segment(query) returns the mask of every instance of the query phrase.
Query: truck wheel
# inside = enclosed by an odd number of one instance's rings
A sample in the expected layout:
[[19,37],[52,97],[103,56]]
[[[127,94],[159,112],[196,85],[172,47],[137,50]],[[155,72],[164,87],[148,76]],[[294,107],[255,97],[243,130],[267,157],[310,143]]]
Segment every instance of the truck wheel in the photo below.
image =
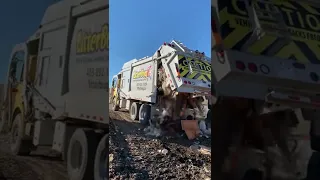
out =
[[133,102],[130,108],[130,116],[131,120],[138,120],[139,116],[139,106],[141,105],[137,104],[139,103]]
[[6,133],[8,131],[7,116],[4,114],[7,113],[3,111],[1,112],[0,125],[0,135],[2,133]]
[[150,116],[151,112],[151,106],[147,104],[143,104],[140,106],[139,115],[139,120],[141,124],[146,125],[149,123]]
[[107,134],[101,139],[96,152],[94,166],[94,180],[106,180],[107,178],[107,144],[108,136]]
[[33,146],[32,141],[31,139],[26,139],[25,135],[24,134],[24,124],[21,113],[19,113],[14,116],[14,120],[12,126],[10,136],[10,145],[12,153],[16,155],[29,155],[31,151]]
[[112,104],[112,110],[114,111],[118,111],[120,109],[118,105],[114,104]]
[[112,104],[112,110],[114,111],[118,111],[120,109],[116,102],[117,101],[113,99]]
[[84,180],[91,179],[94,175],[93,171],[95,154],[98,143],[99,138],[95,132],[91,130],[77,129],[73,134],[69,142],[68,148],[67,159],[67,167],[68,177],[72,180]]

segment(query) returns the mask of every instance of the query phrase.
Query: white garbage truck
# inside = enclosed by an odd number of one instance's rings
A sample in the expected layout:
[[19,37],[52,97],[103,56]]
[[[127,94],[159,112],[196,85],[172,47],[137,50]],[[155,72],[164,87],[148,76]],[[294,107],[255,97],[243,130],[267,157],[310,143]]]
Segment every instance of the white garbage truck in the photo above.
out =
[[[320,77],[319,52],[319,2],[312,0],[303,1],[251,0],[211,0],[212,52],[212,92],[217,101],[212,107],[212,148],[213,164],[212,179],[223,179],[222,168],[226,157],[230,156],[230,145],[240,147],[248,146],[249,141],[254,142],[249,144],[262,151],[263,156],[268,159],[268,147],[275,145],[281,148],[282,155],[287,157],[290,162],[294,162],[289,146],[290,127],[296,127],[300,122],[305,120],[318,121],[320,117],[319,108]],[[233,174],[238,179],[242,179],[246,174],[255,174],[262,177],[274,178],[272,172],[272,163],[262,163],[266,160],[259,160],[259,171],[263,174],[256,173],[258,168],[254,169],[246,169],[243,174]],[[253,179],[261,179],[257,176]]]
[[113,110],[117,110],[121,108],[129,110],[131,119],[138,120],[143,124],[148,124],[150,119],[154,118],[167,116],[174,120],[179,119],[205,119],[208,108],[202,103],[209,98],[211,89],[211,68],[210,59],[204,53],[197,50],[192,50],[188,48],[181,42],[174,40],[172,42],[164,43],[152,56],[148,56],[140,59],[134,59],[125,63],[119,73],[113,78],[112,87],[110,95],[110,100],[113,106]]
[[10,58],[6,82],[4,90],[4,102],[1,110],[2,115],[0,126],[1,132],[10,131],[11,151],[17,155],[27,155],[36,148],[42,146],[49,146],[55,151],[60,153],[67,163],[68,177],[73,180],[84,180],[93,179],[98,180],[107,179],[107,149],[108,125],[109,120],[108,113],[108,79],[109,33],[109,0],[63,0],[52,5],[47,8],[40,24],[35,33],[26,41],[14,47]]

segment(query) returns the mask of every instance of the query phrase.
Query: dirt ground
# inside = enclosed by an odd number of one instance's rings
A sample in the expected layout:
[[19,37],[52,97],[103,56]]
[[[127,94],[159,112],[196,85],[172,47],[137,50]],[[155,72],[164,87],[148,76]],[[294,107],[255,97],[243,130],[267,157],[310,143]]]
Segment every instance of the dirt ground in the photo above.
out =
[[[189,148],[192,144],[197,143],[208,146],[211,144],[211,139],[203,138],[193,141],[187,140],[187,138],[179,135],[175,138],[164,137],[160,138],[150,137],[145,134],[140,124],[129,120],[128,112],[110,112],[111,124],[110,130],[109,147],[110,155],[109,174],[110,180],[134,179],[138,180],[143,179],[205,179],[210,178],[211,160],[211,156],[198,153],[193,151]],[[10,153],[9,139],[9,135],[0,135],[0,180],[67,180],[66,164],[60,158],[52,154],[48,148],[39,148],[29,156],[15,156]]]
[[68,180],[67,176],[65,164],[60,160],[62,159],[54,155],[46,148],[40,148],[29,156],[15,156],[10,153],[9,139],[9,135],[0,135],[0,180],[58,180],[56,179],[63,180]]
[[148,136],[144,133],[143,128],[139,123],[129,120],[129,113],[120,111],[116,112],[110,111],[110,116],[111,122],[109,144],[109,180],[136,179],[136,180],[155,179],[211,179],[211,156],[192,151],[189,147],[195,143],[208,146],[210,147],[211,139],[203,137],[194,141],[191,141],[180,135],[174,138],[172,137],[163,137],[157,138]]

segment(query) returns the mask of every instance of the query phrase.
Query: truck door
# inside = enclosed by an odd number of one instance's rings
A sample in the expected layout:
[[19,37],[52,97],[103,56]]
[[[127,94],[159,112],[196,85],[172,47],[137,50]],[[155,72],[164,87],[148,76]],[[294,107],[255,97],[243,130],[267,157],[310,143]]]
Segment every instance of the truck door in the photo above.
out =
[[122,81],[121,76],[122,78],[121,74],[118,74],[117,76],[117,80],[115,89],[114,94],[115,98],[116,102],[115,100],[116,103],[114,104],[118,104],[119,94],[119,93],[121,90],[121,79]]
[[115,95],[116,94],[114,94],[116,90],[117,79],[116,75],[114,78],[113,76],[112,83],[112,87],[110,93],[110,98],[111,96],[110,100],[112,103],[113,98],[114,100]]
[[26,49],[24,45],[17,45],[13,52],[10,60],[9,65],[7,80],[5,91],[4,99],[7,105],[7,108],[4,113],[7,118],[8,116],[9,121],[11,120],[13,111],[17,108],[18,108],[18,106],[23,113],[24,108],[23,107],[23,103],[24,85],[24,70],[26,54]]

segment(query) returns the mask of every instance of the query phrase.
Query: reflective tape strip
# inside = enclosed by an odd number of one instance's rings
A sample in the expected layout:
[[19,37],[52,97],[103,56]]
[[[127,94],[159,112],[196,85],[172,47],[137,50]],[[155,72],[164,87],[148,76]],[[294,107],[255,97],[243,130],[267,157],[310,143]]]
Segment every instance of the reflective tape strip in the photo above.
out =
[[82,119],[85,119],[83,118],[87,119],[96,120],[102,121],[105,119],[101,116],[93,116],[82,114],[81,113],[79,117]]
[[[201,80],[208,82],[211,82],[211,64],[207,62],[184,57],[185,56],[179,56],[179,66],[180,76],[188,79]],[[192,68],[192,73],[190,70],[188,64],[190,61],[200,67],[196,68]]]
[[[305,63],[320,64],[320,52],[319,41],[320,37],[319,28],[319,24],[312,23],[316,20],[320,13],[320,9],[307,2],[299,2],[291,0],[284,1],[272,0],[267,3],[271,3],[281,11],[289,31],[292,41],[282,47],[271,54],[266,53],[277,43],[282,39],[276,36],[263,36],[248,48],[248,52],[257,55],[273,56],[285,59],[290,59]],[[220,30],[224,47],[235,50],[240,50],[253,34],[252,24],[249,19],[248,14],[244,7],[245,7],[244,1],[231,0],[226,1],[218,0],[219,23],[215,22],[216,24],[220,24]],[[270,25],[274,26],[278,24],[275,23],[266,19],[259,22],[263,25]],[[260,1],[257,5],[259,8],[263,9],[269,4],[264,4]],[[293,17],[297,21],[290,21]]]

